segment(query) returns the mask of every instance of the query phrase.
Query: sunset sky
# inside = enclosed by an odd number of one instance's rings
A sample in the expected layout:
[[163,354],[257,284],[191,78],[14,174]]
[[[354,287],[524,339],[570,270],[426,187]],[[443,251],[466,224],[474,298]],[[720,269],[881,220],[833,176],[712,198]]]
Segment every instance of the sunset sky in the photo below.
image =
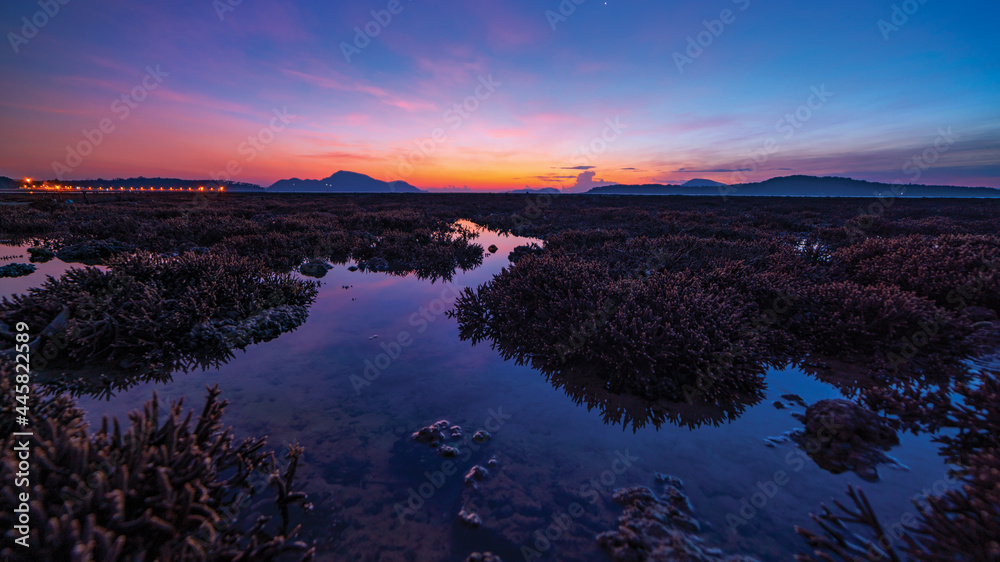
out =
[[52,17],[36,1],[5,0],[0,15],[7,41],[0,56],[5,84],[0,99],[0,176],[72,179],[136,176],[231,179],[268,185],[281,178],[322,178],[343,169],[387,180],[403,179],[421,188],[501,189],[550,186],[580,190],[599,183],[680,183],[697,177],[732,183],[794,174],[837,175],[869,180],[1000,187],[1000,5],[994,2],[924,0],[890,1],[807,2],[787,0],[642,1],[536,0],[449,2],[425,0],[372,0],[347,2],[234,0],[166,2],[47,0]]

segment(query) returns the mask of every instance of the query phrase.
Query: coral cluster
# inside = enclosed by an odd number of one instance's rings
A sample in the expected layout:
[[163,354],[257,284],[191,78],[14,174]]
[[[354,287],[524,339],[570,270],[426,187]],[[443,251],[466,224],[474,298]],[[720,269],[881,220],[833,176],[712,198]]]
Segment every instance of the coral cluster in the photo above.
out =
[[[0,524],[9,531],[17,524],[22,503],[27,505],[30,550],[14,544],[12,531],[5,533],[0,552],[5,560],[270,560],[281,554],[298,553],[303,559],[312,555],[311,547],[297,539],[298,527],[291,528],[288,506],[304,501],[304,495],[293,490],[294,472],[303,450],[291,445],[286,469],[279,469],[274,454],[265,451],[265,440],[252,438],[237,443],[220,421],[227,403],[219,400],[219,389],[209,389],[205,406],[194,421],[178,401],[163,415],[155,395],[142,412],[133,412],[128,428],[107,420],[92,434],[83,422],[83,414],[69,397],[45,394],[36,386],[29,410],[30,458],[25,462],[13,452],[19,438],[12,433],[26,429],[15,423],[11,365],[4,360],[0,366],[0,418],[4,455],[0,465]],[[265,495],[272,496],[270,514],[251,521],[241,509]],[[27,487],[18,483],[17,472],[31,475]]]
[[[728,404],[759,391],[760,376],[766,368],[827,356],[859,366],[867,378],[881,385],[911,384],[917,394],[943,382],[932,377],[941,372],[945,381],[961,374],[961,362],[981,351],[975,321],[1000,309],[993,295],[1000,294],[1000,237],[971,231],[985,228],[985,222],[936,236],[915,233],[921,229],[944,231],[940,221],[898,219],[902,225],[880,221],[878,232],[903,231],[893,238],[831,236],[831,227],[804,211],[796,218],[779,218],[763,203],[740,205],[744,221],[715,209],[663,212],[658,216],[641,209],[602,209],[604,214],[572,209],[583,216],[570,227],[570,209],[550,208],[544,224],[531,224],[546,235],[545,247],[526,248],[511,257],[516,263],[476,290],[466,290],[453,313],[459,322],[462,337],[477,343],[487,339],[503,356],[534,365],[546,374],[585,372],[598,373],[612,392],[630,392],[646,398]],[[869,405],[889,405],[884,397],[865,394]],[[893,415],[912,418],[912,412],[897,411]],[[839,218],[844,226],[854,219]]]
[[0,278],[8,278],[19,277],[29,275],[35,271],[36,266],[32,264],[12,263],[0,267]]
[[613,500],[624,508],[624,512],[618,519],[617,529],[599,534],[596,539],[614,562],[627,562],[682,561],[695,560],[707,562],[756,562],[753,558],[735,555],[726,555],[718,549],[707,546],[698,534],[701,529],[700,523],[691,515],[692,509],[689,501],[681,489],[678,480],[669,478],[664,480],[662,498],[646,487],[623,488],[615,491]]
[[[959,560],[1000,560],[1000,425],[1000,372],[986,371],[977,374],[974,381],[958,385],[958,399],[951,406],[944,426],[956,430],[935,439],[943,445],[942,451],[948,462],[958,466],[953,475],[958,485],[942,494],[914,502],[916,515],[912,520],[888,527],[881,522],[862,491],[849,487],[848,494],[853,507],[835,501],[837,512],[823,506],[820,514],[812,517],[820,528],[819,532],[797,527],[797,531],[813,549],[811,554],[801,554],[796,559],[806,562],[838,560],[902,560],[904,555],[913,560],[930,561]],[[862,536],[847,526],[857,525],[868,529],[868,536]]]
[[435,278],[450,278],[457,269],[470,269],[482,263],[483,247],[470,242],[475,233],[454,225],[459,216],[447,205],[422,205],[426,212],[415,210],[407,198],[314,197],[290,195],[274,198],[216,194],[189,196],[165,194],[137,199],[124,194],[97,198],[94,203],[77,205],[48,205],[34,199],[32,209],[0,210],[0,230],[18,242],[45,237],[45,246],[38,246],[38,261],[50,258],[53,251],[62,261],[101,264],[113,256],[135,250],[159,253],[230,250],[238,255],[258,257],[274,270],[287,273],[310,259],[335,262],[383,260],[386,268],[373,270]]
[[[111,259],[111,268],[103,271],[97,268],[71,269],[59,279],[49,278],[41,287],[30,289],[27,294],[15,296],[0,303],[0,349],[13,349],[14,337],[8,328],[21,321],[36,329],[31,346],[37,370],[44,364],[51,371],[94,367],[127,379],[128,374],[166,375],[175,370],[210,366],[230,358],[233,349],[242,349],[255,342],[271,339],[302,324],[316,293],[315,285],[288,276],[270,273],[260,261],[224,253],[199,254],[189,253],[176,257],[139,253]],[[92,392],[106,384],[90,375],[78,382],[59,377],[52,382],[62,388]]]

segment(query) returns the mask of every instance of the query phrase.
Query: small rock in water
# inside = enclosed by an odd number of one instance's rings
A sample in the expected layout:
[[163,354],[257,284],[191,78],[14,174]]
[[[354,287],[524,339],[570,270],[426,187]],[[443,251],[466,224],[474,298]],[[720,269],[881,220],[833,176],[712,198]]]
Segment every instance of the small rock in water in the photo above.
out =
[[820,467],[834,474],[852,471],[866,481],[878,481],[877,465],[889,462],[885,453],[900,442],[895,430],[888,421],[877,414],[853,402],[842,399],[827,399],[818,402],[808,407],[804,415],[799,417],[805,428],[793,435],[794,439]]
[[624,508],[616,529],[601,533],[594,538],[614,562],[633,562],[641,560],[697,560],[705,562],[756,562],[754,558],[738,556],[727,556],[718,549],[709,546],[698,534],[703,526],[692,516],[691,504],[681,490],[669,482],[677,480],[664,474],[657,474],[657,481],[666,484],[661,498],[645,487],[626,488],[615,491],[613,500]]
[[420,429],[412,434],[411,437],[414,441],[436,447],[444,440],[444,435],[435,426],[428,426]]
[[657,483],[666,485],[674,487],[679,490],[683,490],[684,488],[683,482],[678,478],[664,473],[655,473],[655,480]]
[[450,436],[452,440],[458,440],[462,438],[463,434],[461,427],[456,425],[450,427]]
[[464,481],[467,486],[475,486],[476,482],[484,480],[489,475],[489,471],[484,467],[477,465],[473,467],[466,473]]
[[461,521],[473,528],[477,528],[482,525],[482,521],[480,517],[476,513],[467,511],[463,508],[458,515]]
[[474,434],[473,439],[476,443],[484,443],[492,438],[492,435],[488,432],[484,430],[479,430]]
[[352,265],[352,266],[347,267],[348,271],[355,272],[359,270],[360,269],[356,266]]
[[305,276],[316,278],[320,278],[324,277],[332,266],[322,261],[311,261],[303,264],[299,267],[300,273]]
[[490,552],[480,553],[476,552],[469,555],[465,560],[465,562],[503,562],[500,557]]
[[488,464],[489,468],[491,468],[496,469],[499,465],[498,461],[495,457],[491,457],[487,464]]
[[454,447],[445,445],[438,448],[438,454],[443,457],[448,458],[455,458],[459,456],[459,450]]

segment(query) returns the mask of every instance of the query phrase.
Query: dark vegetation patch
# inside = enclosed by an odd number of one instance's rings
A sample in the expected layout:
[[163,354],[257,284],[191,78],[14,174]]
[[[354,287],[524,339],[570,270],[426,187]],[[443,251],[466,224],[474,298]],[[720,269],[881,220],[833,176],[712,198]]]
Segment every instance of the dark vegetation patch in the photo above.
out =
[[14,278],[29,275],[35,271],[36,266],[32,264],[12,263],[0,267],[0,278]]
[[48,372],[48,382],[58,389],[104,395],[148,377],[167,377],[174,371],[207,368],[230,358],[234,349],[242,349],[255,342],[270,340],[303,323],[316,294],[316,286],[284,274],[271,273],[260,260],[242,257],[227,252],[204,254],[187,253],[174,258],[142,252],[113,258],[107,271],[92,267],[71,269],[59,279],[49,278],[43,285],[0,302],[0,340],[3,348],[13,350],[16,338],[11,328],[21,321],[37,329],[30,344],[34,370]]
[[[298,527],[292,528],[289,507],[304,500],[304,495],[292,489],[296,468],[302,449],[291,445],[283,469],[263,439],[249,438],[238,443],[221,421],[227,402],[219,400],[218,388],[209,389],[204,408],[194,421],[177,401],[164,414],[155,395],[142,412],[131,413],[129,426],[122,428],[116,418],[91,433],[84,421],[84,414],[69,397],[46,394],[35,385],[28,416],[33,433],[27,471],[15,455],[5,453],[0,463],[0,523],[8,530],[19,524],[17,510],[26,502],[30,519],[30,560],[270,560],[281,554],[298,553],[297,558],[311,556],[312,547],[297,539]],[[13,399],[14,365],[0,358],[0,431],[5,452],[11,452],[22,438],[13,434],[24,429],[15,423],[15,406],[24,406]],[[6,532],[0,550],[4,560],[23,559],[25,548],[14,543],[12,532]],[[268,515],[252,522],[242,508],[246,498],[267,506]],[[30,502],[20,501],[24,488],[16,485],[18,472],[30,474]]]
[[959,467],[951,472],[956,485],[945,493],[914,500],[916,516],[886,525],[881,521],[861,490],[848,487],[849,502],[834,501],[835,510],[822,505],[821,514],[811,516],[819,529],[795,528],[813,551],[796,558],[805,562],[827,560],[860,560],[893,561],[906,559],[924,561],[965,560],[1000,560],[1000,424],[1000,373],[991,370],[976,374],[973,381],[957,385],[959,403],[949,403],[943,427],[954,430],[937,438],[947,461]]
[[[1000,557],[998,385],[995,371],[971,372],[963,362],[997,339],[1000,286],[1000,240],[995,233],[1000,201],[892,200],[872,214],[871,200],[487,196],[226,196],[194,204],[185,196],[96,199],[74,206],[38,200],[28,208],[0,207],[0,239],[39,243],[50,252],[73,250],[78,258],[109,265],[111,270],[80,269],[0,307],[0,347],[11,347],[10,326],[19,320],[44,329],[33,345],[66,353],[51,360],[134,369],[195,367],[223,360],[231,350],[297,326],[314,295],[312,286],[284,275],[307,263],[358,261],[359,270],[440,278],[480,263],[483,251],[454,220],[465,218],[500,231],[541,238],[545,246],[517,248],[510,257],[513,264],[489,283],[462,295],[455,312],[464,338],[489,342],[505,356],[534,366],[579,401],[605,410],[606,418],[631,419],[636,426],[678,419],[692,426],[721,418],[647,406],[668,402],[709,405],[729,420],[760,397],[765,369],[791,363],[838,386],[845,395],[877,416],[886,430],[949,431],[938,439],[964,487],[927,500],[899,548],[916,560],[944,560],[956,552],[969,552],[969,560]],[[877,546],[885,531],[860,491],[851,491],[854,507],[818,515],[819,532],[801,530],[819,560],[900,559],[891,546]],[[69,403],[62,402],[47,418],[73,420]],[[53,447],[64,450],[78,435],[52,434]],[[869,528],[871,541],[845,531],[853,523]],[[68,509],[50,499],[39,510]],[[854,469],[853,459],[836,459],[846,469]]]
[[[464,338],[477,342],[487,340],[504,355],[566,380],[575,372],[598,373],[612,392],[629,392],[646,399],[697,400],[722,405],[760,390],[761,376],[769,366],[820,365],[830,356],[857,367],[863,380],[885,386],[907,385],[910,398],[944,392],[964,375],[962,361],[980,352],[980,332],[993,326],[980,320],[1000,313],[1000,240],[993,225],[1000,216],[1000,206],[994,201],[895,201],[879,215],[867,214],[868,200],[642,198],[612,197],[538,198],[513,214],[502,214],[483,203],[472,219],[495,229],[545,238],[544,248],[519,247],[510,257],[515,263],[489,283],[464,293],[454,312]],[[862,400],[884,411],[895,404],[884,394],[858,385]],[[913,419],[912,401],[899,401],[893,412],[901,421]]]
[[162,253],[199,249],[206,251],[232,250],[239,255],[260,257],[270,269],[285,273],[312,259],[343,263],[349,259],[361,260],[382,259],[387,262],[386,272],[402,274],[414,273],[427,278],[450,278],[456,269],[468,269],[480,265],[484,249],[471,242],[472,234],[453,225],[463,214],[452,206],[439,203],[414,208],[414,200],[371,196],[239,196],[232,194],[194,195],[167,195],[90,197],[87,202],[68,205],[41,199],[33,200],[32,208],[0,208],[0,238],[21,242],[44,237],[53,247],[38,252],[56,252],[60,259],[93,264],[104,263],[109,257],[134,250]]

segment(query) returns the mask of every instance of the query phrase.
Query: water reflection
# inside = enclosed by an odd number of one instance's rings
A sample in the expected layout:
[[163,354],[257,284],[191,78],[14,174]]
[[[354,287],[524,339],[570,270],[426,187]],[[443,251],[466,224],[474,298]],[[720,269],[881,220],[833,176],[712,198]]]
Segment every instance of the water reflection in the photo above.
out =
[[[521,546],[535,544],[534,531],[545,529],[575,502],[587,510],[545,554],[545,560],[606,561],[593,536],[612,527],[621,510],[612,500],[613,487],[648,485],[656,472],[667,472],[683,479],[700,519],[710,524],[705,539],[716,547],[769,560],[787,560],[801,547],[791,525],[808,521],[808,514],[859,478],[853,473],[832,474],[808,460],[794,473],[786,459],[794,445],[768,448],[763,439],[801,426],[788,409],[778,410],[770,404],[786,393],[800,394],[808,403],[842,396],[837,389],[796,369],[768,371],[764,393],[728,408],[716,409],[648,401],[606,391],[600,381],[566,373],[549,374],[505,360],[488,346],[471,346],[459,339],[457,323],[440,314],[421,331],[409,321],[412,315],[441,297],[442,287],[417,278],[336,265],[323,277],[319,295],[304,325],[271,341],[249,346],[206,371],[121,389],[113,401],[79,400],[94,425],[105,415],[122,417],[148,400],[154,388],[167,402],[188,395],[196,406],[205,386],[219,383],[230,405],[225,420],[242,436],[269,435],[272,447],[299,441],[306,451],[299,475],[316,509],[303,522],[306,535],[320,542],[320,560],[357,560],[411,556],[415,560],[463,560],[470,552],[491,550],[506,560],[522,559]],[[400,522],[395,504],[409,505],[410,489],[418,490],[446,459],[408,439],[412,431],[443,418],[474,430],[498,407],[511,417],[483,450],[435,492],[414,515]],[[892,471],[868,492],[873,505],[890,520],[912,508],[908,499],[941,477],[946,469],[928,436],[907,438],[891,452],[913,470]],[[511,249],[534,241],[482,232],[478,244],[499,246],[478,268],[454,273],[455,287],[474,287],[489,280],[505,266]],[[793,477],[763,511],[735,533],[726,528],[727,517],[779,469]],[[365,362],[382,352],[381,344],[407,330],[415,341],[359,395],[350,384],[351,375],[363,375]],[[495,455],[501,464],[476,491],[463,485],[462,476],[473,464],[485,464]],[[641,459],[609,485],[600,481],[616,457],[616,450]],[[478,507],[485,526],[474,531],[458,523],[457,512],[470,504]]]
[[762,401],[763,393],[746,395],[743,400],[726,403],[708,403],[703,401],[673,402],[666,400],[652,400],[629,393],[616,393],[607,389],[607,382],[596,373],[565,369],[548,373],[546,378],[554,387],[563,391],[578,405],[585,405],[589,411],[596,409],[606,423],[637,431],[649,425],[659,430],[665,423],[694,430],[705,425],[716,427],[737,420],[751,406],[755,406]]

